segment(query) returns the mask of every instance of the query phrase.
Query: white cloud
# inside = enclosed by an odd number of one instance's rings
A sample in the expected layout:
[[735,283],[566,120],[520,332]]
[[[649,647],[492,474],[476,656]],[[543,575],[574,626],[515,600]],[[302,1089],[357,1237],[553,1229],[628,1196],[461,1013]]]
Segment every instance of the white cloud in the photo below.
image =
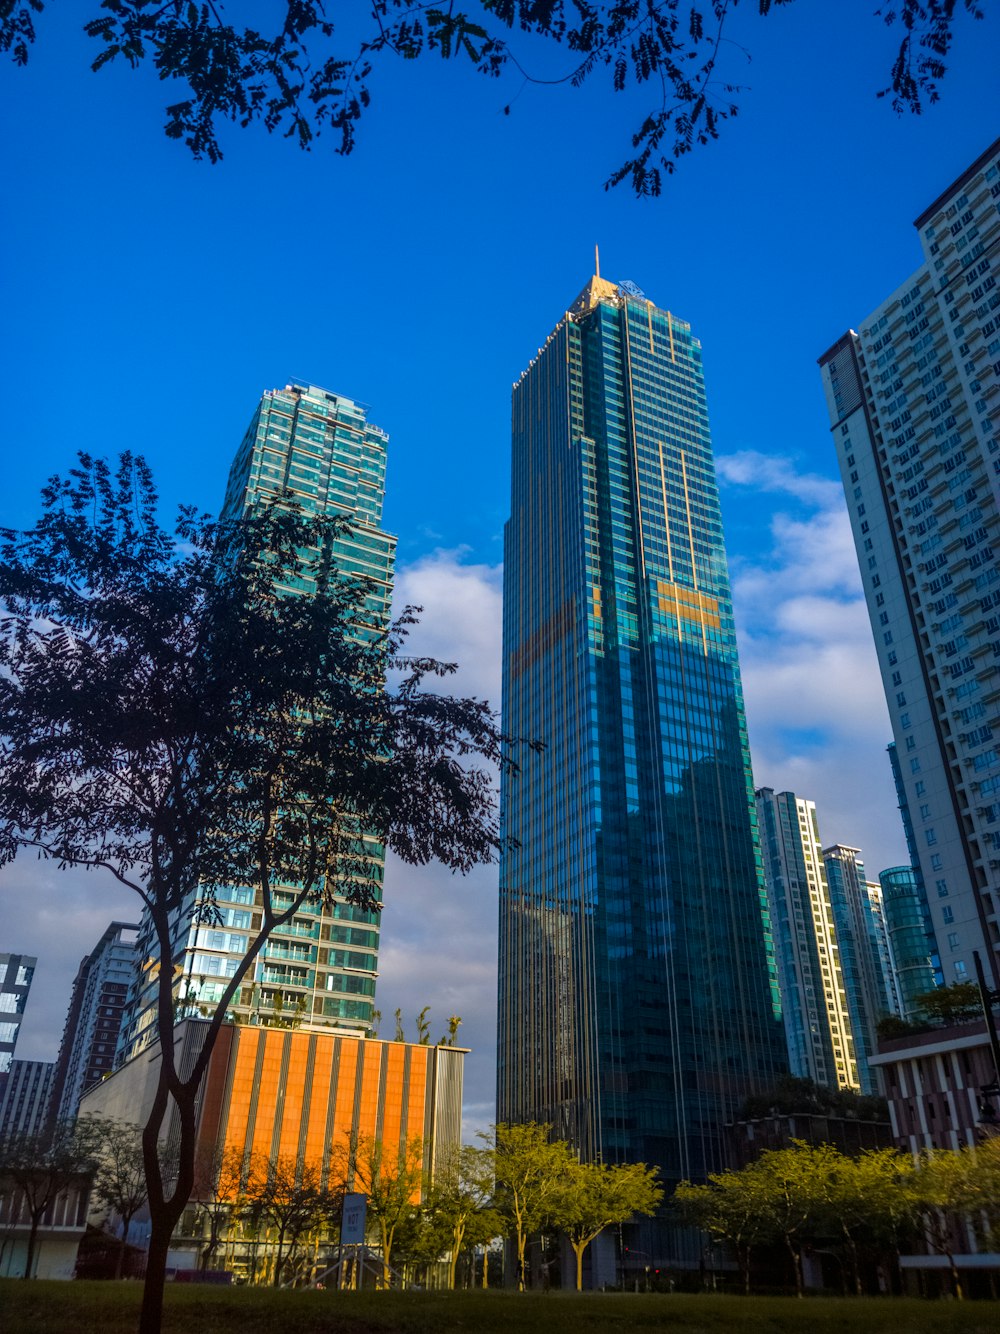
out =
[[734,563],[734,601],[755,782],[815,800],[823,841],[861,846],[870,875],[907,859],[885,748],[892,736],[847,514],[840,485],[813,473],[798,473],[793,459],[745,451],[717,460],[721,483],[753,493],[760,536],[756,549],[744,542],[744,555]]
[[744,450],[716,457],[716,469],[720,480],[742,485],[752,485],[757,491],[785,493],[817,508],[834,509],[842,494],[836,482],[820,474],[798,472],[793,460],[786,456],[766,454],[753,450]]
[[[466,877],[457,877],[441,866],[409,867],[392,857],[387,860],[377,1003],[383,1014],[381,1034],[392,1036],[394,1009],[402,1008],[407,1038],[414,1035],[414,1017],[429,1004],[432,1039],[444,1034],[450,1014],[463,1017],[458,1042],[473,1049],[466,1060],[465,1111],[467,1138],[494,1120],[497,927],[497,867],[481,867]],[[458,663],[458,671],[444,683],[448,692],[475,695],[499,707],[502,615],[502,572],[499,566],[463,563],[463,552],[438,550],[397,571],[394,605],[420,605],[424,610],[408,644],[411,651]]]
[[423,607],[419,625],[412,631],[407,648],[411,652],[458,664],[459,671],[445,683],[448,691],[487,699],[499,709],[502,612],[502,570],[500,566],[463,563],[463,551],[438,550],[397,571],[393,606],[398,613],[407,605]]

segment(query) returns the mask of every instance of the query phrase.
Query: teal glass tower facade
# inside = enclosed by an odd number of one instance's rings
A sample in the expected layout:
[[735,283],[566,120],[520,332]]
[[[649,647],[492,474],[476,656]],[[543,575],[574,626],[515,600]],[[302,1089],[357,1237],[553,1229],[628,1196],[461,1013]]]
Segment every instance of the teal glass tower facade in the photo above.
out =
[[635,287],[593,278],[514,387],[512,505],[505,536],[503,716],[506,731],[545,742],[502,787],[503,827],[514,843],[500,864],[499,1120],[549,1122],[589,1160],[654,1162],[668,1183],[723,1167],[721,1125],[748,1095],[788,1069],[767,912],[719,501],[707,417],[700,345],[687,324],[653,305]]
[[[239,445],[229,476],[221,516],[234,520],[281,495],[290,495],[306,513],[343,516],[348,521],[332,548],[338,572],[365,581],[365,604],[355,630],[358,635],[381,634],[389,620],[396,539],[381,528],[388,434],[368,421],[364,406],[316,386],[295,383],[264,394]],[[274,932],[234,1002],[230,1016],[240,1022],[369,1031],[373,1019],[380,913],[355,906],[335,894],[331,903],[306,902],[292,920]],[[220,920],[213,926],[191,924],[190,913],[180,913],[175,944],[177,1012],[180,1017],[218,1003],[260,923],[260,907],[250,886],[219,886],[215,891]],[[141,1052],[155,1030],[157,958],[151,924],[144,916],[138,948],[140,966],[131,993],[119,1045],[118,1062]],[[385,849],[371,835],[364,835],[366,853],[381,878]],[[307,597],[317,589],[311,578],[300,578],[288,593]]]

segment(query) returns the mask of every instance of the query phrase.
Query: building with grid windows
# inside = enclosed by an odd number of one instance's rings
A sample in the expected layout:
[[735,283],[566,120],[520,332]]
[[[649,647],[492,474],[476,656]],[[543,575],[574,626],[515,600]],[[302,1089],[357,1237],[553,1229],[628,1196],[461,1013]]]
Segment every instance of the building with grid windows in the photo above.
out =
[[825,849],[822,853],[840,957],[842,974],[861,1088],[865,1094],[878,1092],[868,1061],[876,1050],[878,1021],[887,1015],[898,1013],[898,1006],[894,1003],[895,989],[887,963],[887,948],[881,923],[881,902],[873,900],[859,849],[837,844]]
[[[315,386],[293,384],[264,394],[239,447],[229,477],[222,515],[234,519],[281,493],[290,492],[306,512],[344,516],[350,521],[331,545],[338,572],[367,580],[360,634],[381,632],[389,620],[395,539],[381,529],[388,436],[368,421],[363,405]],[[332,903],[305,903],[293,919],[274,932],[232,1008],[232,1017],[249,1024],[339,1028],[363,1034],[369,1029],[373,1015],[380,913],[356,907],[334,894]],[[214,925],[191,924],[190,914],[179,913],[175,958],[181,965],[175,982],[179,1014],[198,1014],[202,1006],[218,1003],[261,918],[253,890],[245,886],[217,887],[218,920]],[[157,959],[151,923],[144,918],[139,941],[139,965],[119,1046],[117,1062],[131,1058],[150,1041],[155,1025]],[[365,852],[380,874],[385,849],[373,838],[364,834]],[[309,581],[300,579],[296,595],[310,596]]]
[[[787,1069],[759,846],[732,611],[698,340],[687,323],[653,304],[633,285],[593,277],[513,388],[512,513],[505,532],[503,684],[504,729],[545,743],[501,789],[503,829],[516,843],[503,857],[500,877],[499,1120],[549,1122],[588,1159],[659,1164],[666,1182],[698,1177],[725,1164],[721,1128],[745,1097]],[[641,1249],[666,1259],[673,1243],[662,1228]]]
[[977,952],[992,987],[1000,982],[1000,466],[1000,151],[998,140],[915,220],[925,262],[854,330],[845,334],[819,360],[893,729],[897,780],[909,835],[923,914],[934,933],[927,956],[945,983],[974,980]]
[[791,1074],[831,1088],[860,1090],[860,1082],[840,950],[820,840],[815,803],[790,793],[761,788],[756,795],[770,918],[774,941]]
[[0,1085],[11,1067],[25,1007],[38,958],[14,953],[1,953],[0,958]]
[[129,988],[135,975],[138,925],[116,921],[110,924],[91,953],[82,960],[73,984],[69,1008],[52,1080],[50,1116],[54,1122],[73,1120],[82,1093],[112,1070]]

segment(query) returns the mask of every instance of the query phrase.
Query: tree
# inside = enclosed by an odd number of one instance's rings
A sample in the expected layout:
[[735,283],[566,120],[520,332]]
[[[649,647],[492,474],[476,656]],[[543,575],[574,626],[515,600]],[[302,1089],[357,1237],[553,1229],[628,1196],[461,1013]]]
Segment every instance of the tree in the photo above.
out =
[[964,1291],[956,1261],[956,1228],[963,1225],[964,1217],[975,1205],[979,1195],[974,1182],[975,1162],[965,1151],[924,1151],[915,1173],[914,1192],[917,1204],[921,1211],[926,1238],[933,1250],[947,1258],[954,1297],[958,1300],[964,1299]]
[[553,1207],[554,1221],[569,1239],[576,1258],[576,1289],[582,1291],[583,1258],[588,1246],[605,1228],[621,1224],[634,1215],[652,1215],[663,1197],[663,1191],[656,1181],[657,1170],[642,1163],[611,1165],[575,1162],[560,1177]]
[[913,1179],[913,1191],[916,1203],[921,1212],[928,1241],[933,1249],[948,1259],[955,1298],[965,1297],[956,1260],[956,1229],[971,1227],[989,1247],[995,1247],[1000,1226],[1000,1141],[992,1137],[977,1145],[966,1146],[956,1151],[934,1150],[924,1152],[919,1161]]
[[894,1149],[868,1150],[855,1159],[841,1154],[830,1162],[832,1168],[828,1189],[829,1216],[827,1222],[833,1232],[839,1232],[849,1256],[856,1295],[862,1295],[861,1268],[858,1255],[866,1250],[870,1253],[889,1249],[896,1260],[902,1237],[913,1229],[915,1218],[915,1202],[912,1188],[914,1165],[911,1156]]
[[772,1241],[776,1233],[775,1222],[771,1209],[771,1192],[766,1175],[750,1164],[746,1169],[709,1175],[707,1184],[678,1183],[671,1201],[674,1211],[683,1223],[703,1230],[715,1240],[731,1246],[737,1258],[745,1293],[750,1294],[752,1252],[755,1246]]
[[425,1006],[417,1016],[415,1020],[417,1036],[417,1042],[421,1045],[429,1045],[430,1023],[428,1017],[430,1006]]
[[[494,1194],[494,1159],[492,1149],[462,1146],[439,1164],[426,1207],[441,1226],[450,1252],[448,1288],[454,1289],[458,1261],[468,1232],[476,1216],[488,1211]],[[490,1235],[495,1235],[496,1221],[493,1217]]]
[[754,1120],[776,1115],[813,1114],[841,1117],[854,1120],[888,1120],[888,1108],[885,1099],[872,1095],[865,1095],[849,1089],[835,1089],[816,1083],[813,1079],[787,1075],[779,1077],[768,1089],[747,1097],[740,1111],[740,1119]]
[[776,1233],[783,1241],[789,1254],[794,1272],[797,1297],[803,1298],[802,1248],[818,1228],[829,1221],[835,1176],[841,1155],[832,1145],[811,1146],[801,1141],[793,1141],[789,1148],[765,1151],[749,1168],[758,1178],[761,1188],[761,1202]]
[[[281,1286],[283,1277],[283,1259],[291,1269],[295,1251],[303,1235],[315,1227],[328,1216],[330,1211],[325,1193],[321,1188],[320,1174],[316,1167],[308,1163],[298,1163],[293,1158],[279,1157],[269,1161],[261,1198],[261,1219],[272,1227],[276,1235],[276,1249],[271,1279],[273,1287]],[[286,1257],[283,1250],[287,1241],[289,1249]]]
[[[321,0],[285,0],[267,30],[226,23],[220,6],[177,0],[93,0],[98,12],[83,28],[97,44],[93,70],[115,62],[135,68],[150,64],[160,79],[178,86],[178,96],[167,107],[166,135],[184,142],[196,158],[221,159],[220,126],[228,121],[247,126],[257,121],[308,149],[323,132],[333,133],[336,153],[351,153],[360,119],[370,105],[375,74],[393,60],[431,56],[469,64],[493,79],[510,70],[521,82],[579,87],[597,73],[607,76],[615,93],[636,87],[646,106],[632,138],[633,155],[610,175],[606,188],[628,179],[637,194],[659,195],[663,179],[693,147],[717,138],[722,124],[739,112],[741,68],[749,56],[728,31],[741,0],[513,0],[472,0],[464,8],[421,0],[376,0],[365,17],[356,12],[339,33]],[[886,0],[875,13],[902,34],[887,87],[877,95],[890,97],[895,110],[917,112],[937,100],[958,19],[984,17],[982,0]],[[0,50],[9,50],[17,64],[26,65],[45,0],[0,0]],[[748,0],[744,7],[763,15],[793,0]],[[552,44],[569,52],[565,69],[551,72]]]
[[458,1030],[462,1022],[461,1016],[453,1015],[448,1018],[448,1029],[447,1034],[440,1039],[437,1045],[444,1046],[455,1046],[457,1039]]
[[88,1190],[94,1174],[96,1157],[93,1135],[86,1124],[59,1123],[49,1132],[10,1135],[0,1142],[0,1178],[12,1184],[14,1198],[11,1204],[11,1217],[16,1220],[26,1212],[29,1225],[23,1279],[30,1279],[34,1275],[39,1230],[46,1214],[62,1193],[74,1187]]
[[983,1004],[977,984],[970,982],[958,982],[918,995],[915,1000],[924,1017],[933,1023],[947,1026],[983,1018]]
[[96,1173],[94,1181],[94,1196],[108,1209],[109,1217],[117,1216],[121,1224],[121,1242],[114,1278],[121,1278],[131,1222],[148,1199],[141,1135],[137,1126],[124,1122],[95,1117],[88,1118],[87,1133],[92,1136],[96,1157]]
[[417,1212],[424,1185],[424,1142],[418,1137],[411,1138],[404,1146],[389,1145],[374,1137],[350,1135],[346,1143],[339,1148],[336,1172],[345,1190],[366,1194],[368,1220],[375,1225],[382,1254],[383,1282],[387,1288],[391,1285],[391,1256],[396,1233],[402,1224]]
[[574,1161],[566,1142],[550,1140],[551,1127],[535,1123],[517,1124],[499,1123],[494,1129],[491,1146],[493,1152],[496,1187],[496,1207],[515,1237],[518,1265],[518,1288],[523,1291],[525,1287],[525,1255],[528,1236],[545,1225],[550,1219],[563,1174]]
[[[364,582],[340,576],[332,552],[345,520],[304,516],[288,496],[239,520],[215,522],[183,509],[173,536],[159,525],[153,481],[143,461],[125,454],[117,469],[84,455],[67,479],[53,478],[43,493],[43,517],[27,532],[0,535],[0,600],[8,611],[0,626],[0,866],[27,847],[65,867],[101,868],[137,893],[156,936],[159,1063],[156,1090],[142,1137],[152,1231],[140,1326],[143,1334],[159,1331],[167,1250],[194,1183],[196,1097],[227,1010],[273,930],[291,919],[303,903],[339,895],[369,908],[380,900],[380,869],[367,853],[366,835],[416,864],[437,858],[458,872],[494,857],[501,846],[493,789],[494,766],[514,767],[488,704],[433,694],[424,683],[450,668],[402,654],[412,611],[389,629],[371,624]],[[173,1042],[176,921],[216,925],[215,885],[251,885],[261,906],[261,923],[216,1005],[206,1007],[205,1044],[187,1075],[176,1067]],[[177,1129],[177,1179],[168,1182],[159,1150],[172,1123]],[[317,588],[311,596],[288,594],[305,578]],[[395,664],[402,678],[390,689],[386,673]]]
[[220,1146],[213,1144],[204,1148],[196,1160],[193,1192],[197,1202],[199,1216],[207,1226],[208,1235],[199,1257],[199,1269],[209,1269],[211,1261],[222,1240],[224,1230],[238,1204],[246,1182],[256,1174],[252,1156],[250,1163],[241,1148]]

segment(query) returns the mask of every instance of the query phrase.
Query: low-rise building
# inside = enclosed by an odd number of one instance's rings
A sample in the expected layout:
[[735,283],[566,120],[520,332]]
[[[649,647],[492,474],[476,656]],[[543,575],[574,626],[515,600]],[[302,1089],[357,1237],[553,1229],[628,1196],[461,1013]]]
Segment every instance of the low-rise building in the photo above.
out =
[[[324,1029],[225,1025],[220,1031],[201,1086],[197,1109],[196,1184],[191,1207],[176,1237],[171,1263],[179,1269],[194,1269],[205,1246],[194,1208],[212,1190],[207,1175],[227,1154],[274,1164],[284,1160],[314,1168],[321,1188],[333,1188],[346,1145],[360,1141],[379,1142],[394,1157],[419,1140],[423,1178],[430,1180],[438,1163],[460,1145],[465,1048],[381,1040]],[[151,1109],[159,1068],[159,1044],[153,1044],[83,1096],[80,1116],[100,1116],[141,1126]],[[202,1050],[209,1022],[188,1018],[174,1029],[176,1061],[181,1074],[191,1069]],[[141,1216],[129,1234],[134,1243],[143,1237]],[[175,1129],[168,1115],[163,1136],[168,1143]]]

